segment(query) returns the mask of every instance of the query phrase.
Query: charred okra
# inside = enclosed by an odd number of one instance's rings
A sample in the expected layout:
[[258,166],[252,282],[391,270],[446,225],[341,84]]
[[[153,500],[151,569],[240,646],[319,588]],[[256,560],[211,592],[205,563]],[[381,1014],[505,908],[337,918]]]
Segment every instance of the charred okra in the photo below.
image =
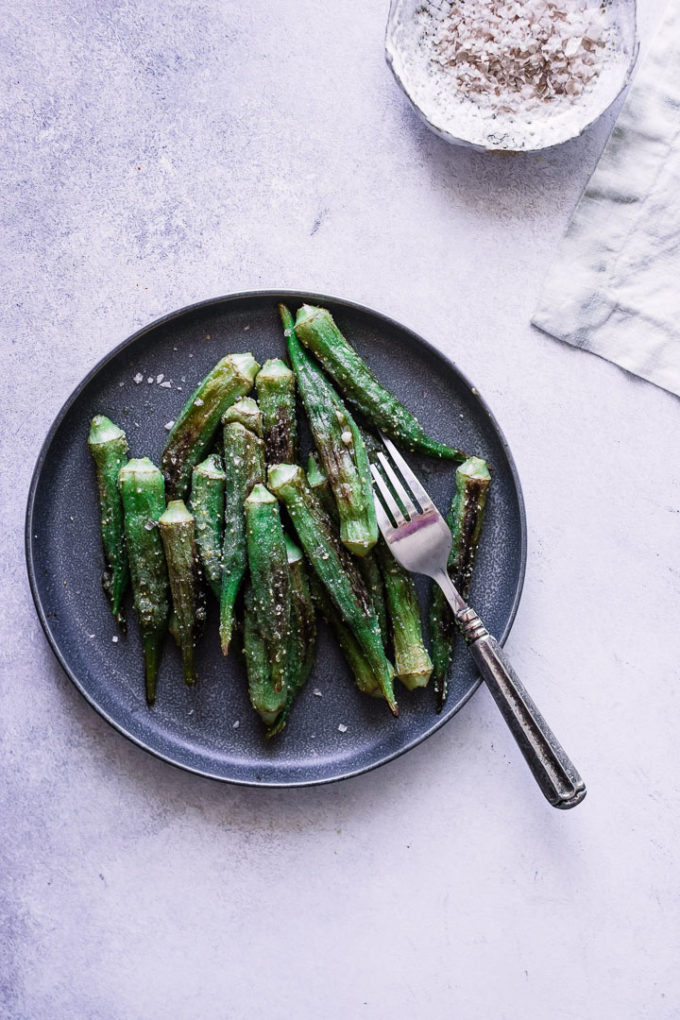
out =
[[268,650],[273,685],[276,692],[285,688],[287,679],[291,602],[290,572],[278,501],[263,484],[256,484],[245,501],[248,564],[257,619]]
[[249,696],[252,706],[268,727],[273,727],[285,708],[288,690],[284,687],[277,691],[272,680],[272,674],[268,650],[258,622],[252,586],[247,583],[244,596],[244,614],[243,637],[248,683]]
[[158,525],[159,519],[165,508],[164,483],[162,472],[147,458],[129,460],[120,470],[118,480],[123,505],[125,533],[135,607],[142,639],[145,661],[146,697],[148,705],[154,704],[159,661],[170,615],[168,573]]
[[358,689],[363,693],[380,698],[385,697],[364,652],[352,631],[343,620],[325,589],[316,577],[312,577],[310,581],[313,600],[319,612],[331,629],[351,671]]
[[377,545],[370,555],[356,561],[363,578],[379,623],[383,645],[387,649],[389,641],[389,635],[388,612],[385,594],[385,587],[377,556]]
[[[456,472],[456,490],[447,519],[453,538],[453,543],[448,562],[448,571],[452,581],[463,598],[467,600],[476,552],[480,537],[488,491],[491,479],[486,461],[473,456],[459,466]],[[433,673],[437,712],[441,712],[447,695],[447,679],[452,659],[457,627],[453,614],[439,587],[433,585],[429,613],[429,625],[430,645],[434,668]]]
[[183,501],[170,501],[158,523],[167,565],[173,606],[173,634],[181,650],[184,680],[188,685],[196,683],[194,656],[196,644],[205,623],[206,611],[194,517],[187,509]]
[[225,517],[222,556],[222,584],[220,596],[220,640],[223,654],[227,656],[234,623],[234,610],[237,597],[246,571],[247,551],[244,504],[254,485],[263,482],[265,469],[264,444],[257,434],[242,423],[247,420],[257,428],[257,418],[249,404],[243,411],[242,420],[236,420],[240,412],[238,407],[246,401],[240,401],[227,411],[228,416],[224,426],[224,465],[226,478],[225,493]]
[[123,510],[118,485],[118,473],[127,460],[128,445],[124,431],[103,415],[96,415],[91,422],[88,438],[88,446],[95,463],[99,496],[101,537],[105,564],[101,579],[103,588],[117,622],[124,628],[125,623],[122,611],[122,600],[129,581],[129,569],[124,537]]
[[230,406],[225,412],[222,418],[222,424],[223,426],[233,422],[238,422],[248,429],[261,439],[263,436],[263,416],[257,401],[250,397],[243,397]]
[[287,694],[285,707],[267,732],[267,736],[271,737],[282,731],[285,726],[295,700],[305,684],[313,666],[316,648],[316,616],[302,551],[284,533],[290,575],[291,593],[291,611],[287,667]]
[[190,485],[193,467],[205,457],[225,411],[232,404],[251,390],[259,366],[250,353],[228,355],[221,359],[199,385],[184,405],[169,434],[162,454],[161,465],[165,477],[169,499],[186,498]]
[[353,419],[333,388],[300,345],[295,333],[292,316],[286,306],[280,305],[279,309],[287,340],[291,363],[296,373],[300,395],[308,418],[313,438],[336,502],[342,543],[357,556],[366,556],[377,541],[378,532],[368,460],[362,437]]
[[351,628],[375,675],[392,712],[397,716],[398,710],[393,688],[394,669],[385,654],[378,621],[360,575],[354,566],[343,559],[338,550],[330,522],[308,487],[303,469],[294,465],[277,465],[270,468],[268,477],[269,487],[285,504],[298,536],[309,560],[345,623]]
[[299,339],[318,359],[323,367],[333,379],[346,399],[377,428],[412,451],[440,458],[462,461],[466,456],[461,451],[438,442],[428,436],[418,421],[377,378],[339,330],[328,310],[304,304],[298,311],[295,321],[295,330]]
[[310,488],[321,504],[328,516],[337,524],[338,520],[337,507],[326,475],[319,461],[318,455],[313,452],[309,454],[307,472],[307,481]]
[[266,361],[256,376],[255,383],[258,401],[263,416],[264,438],[267,460],[270,464],[295,462],[296,457],[297,435],[296,402],[296,386],[295,373],[290,370],[283,360],[276,358]]
[[397,678],[410,690],[427,685],[433,670],[433,665],[424,643],[420,607],[412,575],[398,563],[382,539],[376,548],[375,555],[382,573],[391,632],[395,671]]
[[220,599],[222,583],[222,550],[224,523],[225,482],[226,478],[219,455],[213,454],[193,469],[190,508],[195,520],[196,540],[205,578],[218,600]]

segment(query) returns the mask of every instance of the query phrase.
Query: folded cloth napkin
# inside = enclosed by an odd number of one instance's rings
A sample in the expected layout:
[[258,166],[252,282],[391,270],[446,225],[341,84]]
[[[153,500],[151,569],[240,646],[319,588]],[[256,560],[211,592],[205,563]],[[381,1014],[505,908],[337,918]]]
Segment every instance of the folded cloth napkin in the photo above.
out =
[[641,65],[601,160],[586,188],[546,280],[532,323],[555,337],[592,352],[653,383],[680,396],[680,0],[670,0],[662,25]]

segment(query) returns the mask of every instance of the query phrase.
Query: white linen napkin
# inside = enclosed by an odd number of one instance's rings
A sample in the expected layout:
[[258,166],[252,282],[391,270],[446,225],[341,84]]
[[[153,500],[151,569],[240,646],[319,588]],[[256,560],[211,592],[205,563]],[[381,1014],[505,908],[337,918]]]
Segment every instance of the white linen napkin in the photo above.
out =
[[680,396],[680,0],[670,0],[661,27],[641,65],[601,159],[586,188],[544,284],[532,324],[555,337],[592,352],[653,383]]

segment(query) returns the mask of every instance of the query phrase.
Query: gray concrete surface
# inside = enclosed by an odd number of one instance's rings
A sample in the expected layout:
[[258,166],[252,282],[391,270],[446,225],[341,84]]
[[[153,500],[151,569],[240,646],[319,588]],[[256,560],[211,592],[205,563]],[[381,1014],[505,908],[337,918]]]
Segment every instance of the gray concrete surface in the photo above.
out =
[[[294,2],[152,3],[29,0],[6,5],[0,26],[2,61],[2,474],[1,711],[0,1015],[14,1020],[135,1020],[139,1018],[417,1018],[665,1020],[678,1015],[678,713],[680,709],[678,400],[600,360],[541,336],[528,325],[545,269],[605,140],[610,119],[573,144],[542,156],[496,159],[448,148],[416,121],[384,65],[381,47],[387,4]],[[371,305],[416,329],[452,357],[491,403],[515,454],[527,501],[530,548],[525,593],[508,647],[514,661],[587,779],[590,797],[574,813],[555,813],[543,803],[484,690],[438,735],[382,770],[333,787],[279,792],[227,788],[177,772],[127,743],[87,706],[55,662],[34,616],[22,548],[25,499],[35,457],[53,417],[78,381],[107,351],[143,324],[189,302],[243,289],[279,287],[324,291]],[[655,21],[655,4],[644,0],[643,35]]]

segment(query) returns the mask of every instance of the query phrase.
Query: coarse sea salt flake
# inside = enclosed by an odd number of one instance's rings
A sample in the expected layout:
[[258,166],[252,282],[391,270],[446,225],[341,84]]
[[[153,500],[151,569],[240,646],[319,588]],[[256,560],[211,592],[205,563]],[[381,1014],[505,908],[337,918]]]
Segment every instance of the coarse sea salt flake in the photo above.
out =
[[595,83],[615,35],[607,16],[607,5],[591,0],[567,4],[553,0],[524,0],[520,3],[507,3],[500,0],[468,0],[464,3],[450,1],[441,3],[424,3],[417,9],[421,23],[421,39],[432,69],[436,69],[442,95],[463,95],[477,107],[483,116],[493,119],[501,113],[510,117],[525,114],[543,103],[553,108],[570,106]]
[[347,731],[348,727],[346,725],[342,723],[338,725],[338,731],[342,733],[348,732]]

